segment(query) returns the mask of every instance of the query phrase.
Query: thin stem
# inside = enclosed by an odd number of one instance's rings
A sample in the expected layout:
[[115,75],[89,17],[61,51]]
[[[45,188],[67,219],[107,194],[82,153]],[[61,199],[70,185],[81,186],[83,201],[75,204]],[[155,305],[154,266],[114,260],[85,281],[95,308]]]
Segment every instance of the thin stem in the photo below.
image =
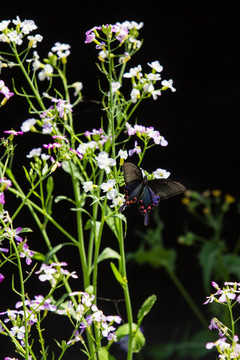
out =
[[195,314],[198,319],[205,329],[208,325],[208,324],[206,320],[203,316],[201,312],[198,308],[193,300],[189,294],[186,290],[183,285],[174,273],[167,267],[165,267],[166,270],[169,276],[184,298],[188,304],[189,306]]
[[118,220],[117,219],[118,224],[119,236],[119,246],[121,259],[120,262],[120,266],[122,274],[123,277],[126,282],[124,286],[123,287],[124,295],[126,306],[128,324],[129,328],[129,332],[128,349],[127,360],[131,360],[132,358],[132,346],[133,336],[132,327],[133,319],[131,303],[130,295],[128,285],[127,279],[126,262],[125,256],[124,241],[123,234],[122,221]]
[[34,85],[29,76],[18,53],[16,44],[14,42],[12,48],[17,61],[19,66],[27,81],[36,99],[42,110],[45,110],[45,107],[42,101],[38,91],[36,90]]

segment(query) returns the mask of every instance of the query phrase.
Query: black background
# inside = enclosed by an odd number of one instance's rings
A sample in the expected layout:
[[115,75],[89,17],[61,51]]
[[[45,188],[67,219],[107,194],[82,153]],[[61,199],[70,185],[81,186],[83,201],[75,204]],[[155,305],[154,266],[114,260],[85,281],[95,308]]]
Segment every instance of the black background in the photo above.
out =
[[[32,2],[22,4],[13,2],[1,9],[1,19],[14,19],[18,14],[21,19],[33,19],[38,26],[38,31],[44,38],[38,49],[39,54],[45,55],[56,41],[71,44],[71,56],[69,60],[69,82],[82,81],[84,100],[100,99],[97,82],[98,73],[95,64],[97,54],[93,44],[84,44],[85,32],[93,26],[127,20],[144,21],[144,28],[139,32],[144,41],[142,49],[133,59],[129,67],[141,64],[145,72],[149,71],[147,63],[158,59],[164,68],[162,78],[173,79],[177,92],[164,92],[157,101],[150,99],[144,102],[137,114],[139,124],[155,126],[170,143],[166,148],[156,148],[148,154],[143,167],[150,171],[160,167],[165,168],[171,172],[172,177],[182,182],[190,189],[202,190],[219,188],[239,197],[239,116],[238,112],[239,74],[239,35],[238,10],[235,2],[163,1],[99,2],[79,2],[70,0],[62,4],[42,1],[36,5]],[[167,339],[166,325],[171,335],[172,322],[167,325],[168,319],[180,325],[184,323],[187,310],[181,302],[179,295],[164,273],[157,273],[147,266],[142,268],[129,266],[129,285],[134,287],[134,314],[147,296],[155,292],[162,303],[168,303],[170,311],[158,304],[145,324],[147,335],[151,342]],[[172,199],[162,205],[159,211],[166,221],[166,226],[169,231],[165,236],[170,246],[176,246],[176,239],[184,217],[178,199]],[[0,124],[1,130],[13,128],[18,130],[22,122],[29,117],[24,106],[13,97],[1,111]],[[182,281],[192,289],[196,300],[201,305],[205,296],[195,284],[196,273],[192,268],[194,260],[190,251],[185,249],[184,254],[179,250],[179,271]],[[90,130],[100,124],[101,111],[97,106],[86,102],[79,107],[75,115],[76,121],[81,121],[81,128]],[[129,209],[127,213],[130,217],[132,226],[144,230],[141,216]],[[112,297],[113,278],[101,283],[101,295]],[[129,251],[138,247],[138,240],[131,229],[126,246]],[[3,69],[1,77],[11,89],[10,71]],[[27,153],[32,146],[20,139],[22,155]],[[102,269],[106,277],[109,270],[104,264]],[[182,256],[189,261],[181,262]],[[16,105],[12,111],[11,102]],[[164,325],[159,325],[160,319]],[[116,293],[116,297],[123,296]]]

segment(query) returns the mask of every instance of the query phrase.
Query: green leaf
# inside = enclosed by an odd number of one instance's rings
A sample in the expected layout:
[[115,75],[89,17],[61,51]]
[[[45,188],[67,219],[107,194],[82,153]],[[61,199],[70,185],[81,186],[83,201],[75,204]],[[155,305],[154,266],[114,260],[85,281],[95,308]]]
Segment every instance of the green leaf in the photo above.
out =
[[72,176],[72,172],[74,174],[75,178],[79,179],[82,183],[84,180],[84,179],[80,171],[79,167],[72,162],[68,161],[63,161],[62,164],[62,169],[71,176]]
[[138,320],[138,325],[140,325],[143,319],[149,312],[153,306],[156,301],[157,298],[156,295],[153,294],[145,300],[139,311],[137,316]]
[[116,218],[111,214],[113,214],[113,210],[108,206],[106,206],[106,217],[105,219],[107,224],[114,234],[117,239],[119,235],[117,227],[118,221],[116,221]]
[[57,203],[61,201],[68,201],[74,204],[75,204],[74,200],[64,195],[60,195],[56,197],[55,196],[54,202]]
[[115,264],[111,262],[110,264],[114,275],[116,279],[121,285],[121,286],[125,287],[125,286],[127,280],[123,278],[121,274],[116,267]]
[[21,233],[26,232],[32,232],[33,230],[31,228],[25,227],[21,229]]
[[34,261],[35,260],[44,262],[45,260],[45,254],[43,254],[39,252],[35,252],[33,256]]
[[166,267],[171,271],[173,272],[175,267],[176,253],[174,249],[166,249],[160,246],[155,246],[149,250],[145,250],[141,249],[139,250],[132,256],[136,262],[138,262],[140,265],[147,264],[155,268]]
[[[115,332],[116,335],[118,340],[119,340],[129,334],[129,326],[127,322],[126,324],[124,324],[118,327],[116,331]],[[136,325],[138,324],[132,323],[132,330],[133,332],[137,330],[138,326]]]
[[84,229],[85,230],[89,230],[94,228],[95,226],[95,231],[94,229],[96,237],[98,238],[99,233],[101,225],[101,222],[99,221],[94,221],[90,219],[86,222]]
[[[132,324],[132,330],[133,334],[132,349],[133,353],[138,353],[142,348],[145,344],[145,338],[143,334],[137,324],[133,323]],[[128,323],[119,327],[115,332],[116,335],[118,340],[128,335],[129,335],[129,327]]]
[[106,347],[101,347],[98,351],[98,358],[102,360],[115,360],[115,358],[110,354],[109,353]]
[[119,235],[118,229],[119,223],[119,219],[125,222],[126,224],[126,217],[122,214],[115,213],[108,205],[106,208],[106,215],[105,220],[107,224],[114,234],[117,239],[118,239]]
[[114,259],[118,259],[119,260],[121,258],[119,253],[109,247],[106,247],[98,257],[98,263],[105,260],[110,258]]
[[54,187],[54,181],[52,176],[49,176],[47,180],[46,187],[48,195],[49,196],[51,195]]
[[57,245],[50,250],[46,255],[44,261],[47,265],[49,262],[55,254],[65,246],[70,245],[72,245],[72,243],[68,242],[64,243],[62,243]]
[[223,262],[225,270],[225,276],[226,274],[226,273],[237,276],[238,281],[240,278],[240,259],[239,255],[231,254],[225,254],[227,255],[222,255],[221,260]]
[[209,285],[211,281],[213,273],[213,269],[217,270],[218,258],[224,249],[224,243],[220,241],[217,245],[215,241],[207,241],[203,246],[201,250],[198,255],[199,260],[202,268],[203,275],[203,279],[204,287],[207,293],[210,292]]
[[144,336],[139,327],[137,331],[134,335],[134,336],[132,344],[133,353],[137,353],[142,349],[145,344],[146,341]]

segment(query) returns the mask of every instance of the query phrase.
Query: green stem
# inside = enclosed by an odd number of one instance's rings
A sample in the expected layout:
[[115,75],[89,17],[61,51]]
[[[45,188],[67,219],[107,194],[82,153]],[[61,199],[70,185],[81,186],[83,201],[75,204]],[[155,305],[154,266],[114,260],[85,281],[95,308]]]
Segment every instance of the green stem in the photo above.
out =
[[44,105],[42,101],[38,91],[36,90],[34,85],[29,76],[28,75],[28,74],[18,53],[16,44],[13,43],[13,47],[12,48],[17,61],[20,68],[28,83],[36,99],[42,110],[46,110]]
[[124,241],[123,235],[122,222],[118,220],[119,236],[119,245],[121,260],[120,266],[123,278],[127,281],[123,287],[124,295],[126,307],[128,324],[129,328],[128,352],[127,356],[127,360],[131,360],[133,355],[132,352],[132,346],[133,336],[132,327],[133,319],[131,303],[130,295],[128,285],[127,279],[126,262],[125,256]]
[[27,313],[27,309],[25,301],[25,293],[24,280],[22,267],[21,260],[17,247],[17,246],[13,238],[11,236],[11,240],[10,240],[15,252],[17,260],[18,270],[20,286],[21,298],[23,309],[24,318],[25,336],[24,340],[25,342],[25,358],[28,359],[29,359],[29,353],[28,334],[28,324]]
[[191,297],[182,284],[177,277],[169,268],[165,267],[166,270],[169,276],[173,282],[180,292],[183,297],[186,301],[191,309],[195,314],[198,319],[205,329],[208,325],[208,324],[206,320],[203,316],[202,314]]

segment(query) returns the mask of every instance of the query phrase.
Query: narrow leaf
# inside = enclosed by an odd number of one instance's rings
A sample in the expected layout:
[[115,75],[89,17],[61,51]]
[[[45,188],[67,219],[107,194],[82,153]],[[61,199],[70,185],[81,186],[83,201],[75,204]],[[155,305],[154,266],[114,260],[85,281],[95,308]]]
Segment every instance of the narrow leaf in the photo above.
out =
[[59,244],[51,249],[51,250],[46,254],[45,259],[44,261],[47,265],[49,262],[55,254],[65,246],[70,245],[72,245],[72,243],[68,242],[64,243]]
[[121,274],[116,267],[114,263],[111,262],[110,264],[114,275],[116,279],[121,285],[122,286],[124,287],[126,283],[126,279],[123,278]]
[[147,315],[153,306],[156,301],[157,298],[156,295],[153,294],[145,300],[139,311],[137,316],[139,325],[141,323],[143,318]]
[[120,254],[114,250],[108,247],[106,247],[98,257],[98,263],[105,260],[110,258],[113,259],[118,259],[119,261],[120,257]]

